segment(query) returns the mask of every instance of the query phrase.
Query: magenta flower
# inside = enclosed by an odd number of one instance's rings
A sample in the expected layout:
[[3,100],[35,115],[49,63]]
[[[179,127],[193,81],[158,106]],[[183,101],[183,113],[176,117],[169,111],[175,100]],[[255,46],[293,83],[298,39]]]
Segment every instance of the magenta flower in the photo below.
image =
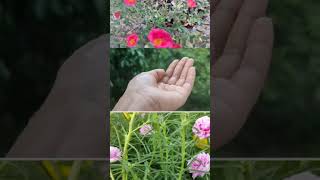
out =
[[128,6],[135,6],[137,2],[137,0],[124,0],[125,5]]
[[121,151],[120,149],[116,147],[110,146],[110,162],[112,163],[118,161],[122,160],[121,159]]
[[137,44],[139,40],[139,39],[138,35],[135,33],[128,35],[127,38],[127,46],[130,47],[135,47]]
[[196,120],[196,121],[193,127],[193,133],[201,139],[207,138],[210,137],[210,118],[211,117],[205,116],[203,117],[202,117]]
[[115,11],[113,15],[116,20],[119,20],[121,17],[121,11],[116,11],[116,13]]
[[198,5],[197,4],[195,0],[188,0],[187,3],[188,7],[190,8],[194,8]]
[[148,39],[155,48],[172,48],[173,44],[174,43],[172,38],[169,32],[165,31],[164,29],[154,28],[149,32],[149,33],[147,37]]
[[151,125],[147,124],[145,125],[143,125],[140,129],[140,134],[144,136],[149,135],[152,133],[153,127]]
[[210,155],[206,153],[202,152],[190,160],[188,160],[188,164],[189,172],[193,174],[192,175],[193,179],[194,179],[199,176],[203,177],[205,174],[210,172]]

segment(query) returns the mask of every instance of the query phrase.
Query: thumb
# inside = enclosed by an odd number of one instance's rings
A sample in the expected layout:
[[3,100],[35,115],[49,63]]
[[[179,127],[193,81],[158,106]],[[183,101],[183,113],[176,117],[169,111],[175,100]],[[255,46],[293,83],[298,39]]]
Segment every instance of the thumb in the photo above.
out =
[[164,69],[157,69],[147,72],[148,73],[152,75],[156,80],[158,83],[166,74]]

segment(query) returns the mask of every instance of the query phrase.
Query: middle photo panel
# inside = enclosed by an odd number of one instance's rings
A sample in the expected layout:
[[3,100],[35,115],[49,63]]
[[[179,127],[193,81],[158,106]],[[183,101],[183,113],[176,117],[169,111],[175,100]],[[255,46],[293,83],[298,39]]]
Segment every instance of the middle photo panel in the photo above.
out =
[[143,49],[145,48],[123,49],[110,49],[110,68],[111,111],[201,111],[210,111],[210,49],[203,48],[191,49]]

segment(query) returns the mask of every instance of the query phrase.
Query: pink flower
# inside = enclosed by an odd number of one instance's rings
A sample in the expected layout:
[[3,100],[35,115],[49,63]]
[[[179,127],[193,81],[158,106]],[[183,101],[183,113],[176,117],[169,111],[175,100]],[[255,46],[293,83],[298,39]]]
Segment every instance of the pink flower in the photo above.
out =
[[206,153],[202,152],[190,160],[188,160],[188,164],[189,172],[193,174],[192,175],[193,179],[194,179],[199,176],[203,177],[204,175],[210,171],[210,155]]
[[116,20],[119,20],[121,16],[121,12],[120,11],[116,11],[116,13],[115,11],[113,15]]
[[135,6],[137,1],[138,0],[124,0],[125,5],[128,6]]
[[173,48],[181,48],[182,46],[180,44],[174,43],[172,47]]
[[127,46],[130,47],[135,47],[137,44],[139,40],[139,38],[137,34],[133,33],[133,34],[127,36]]
[[140,129],[140,134],[144,136],[149,135],[152,133],[153,127],[151,125],[147,124],[145,125],[143,125]]
[[193,127],[193,133],[201,139],[207,138],[210,137],[210,118],[211,117],[205,116],[203,117],[202,117],[196,120],[196,121]]
[[195,8],[197,5],[196,0],[187,0],[187,4],[189,8]]
[[121,151],[120,149],[116,147],[110,146],[110,161],[111,163],[121,160]]
[[154,28],[153,28],[148,35],[148,39],[155,48],[172,48],[172,47],[174,43],[172,38],[170,34],[166,31],[162,29]]

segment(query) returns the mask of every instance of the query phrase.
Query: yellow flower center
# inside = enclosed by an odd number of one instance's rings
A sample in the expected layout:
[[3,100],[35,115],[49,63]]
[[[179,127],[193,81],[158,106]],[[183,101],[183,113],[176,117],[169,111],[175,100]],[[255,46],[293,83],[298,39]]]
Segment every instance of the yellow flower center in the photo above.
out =
[[136,0],[128,0],[129,3],[135,3]]
[[130,39],[129,42],[130,45],[134,45],[136,41],[134,39]]
[[159,38],[154,40],[154,45],[158,46],[162,44],[163,40]]

